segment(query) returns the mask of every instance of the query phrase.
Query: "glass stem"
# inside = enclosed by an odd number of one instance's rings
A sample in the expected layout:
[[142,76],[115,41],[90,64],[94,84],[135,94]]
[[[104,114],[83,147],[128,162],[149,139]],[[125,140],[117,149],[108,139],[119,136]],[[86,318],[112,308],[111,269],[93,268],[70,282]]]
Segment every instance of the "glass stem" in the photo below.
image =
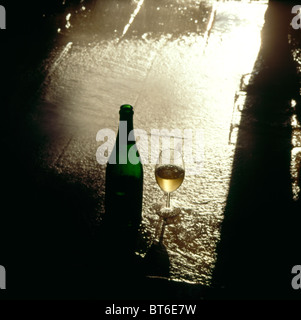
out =
[[168,208],[170,208],[170,193],[169,192],[167,193],[166,206]]
[[159,239],[159,243],[163,243],[163,239],[166,223],[166,219],[163,219],[163,221],[161,229],[161,233]]

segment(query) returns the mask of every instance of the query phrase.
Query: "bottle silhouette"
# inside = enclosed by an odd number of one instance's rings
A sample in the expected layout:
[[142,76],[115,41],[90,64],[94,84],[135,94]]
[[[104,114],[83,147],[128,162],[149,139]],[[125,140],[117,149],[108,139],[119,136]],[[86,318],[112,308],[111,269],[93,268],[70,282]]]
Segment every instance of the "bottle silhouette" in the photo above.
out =
[[115,251],[118,248],[119,253],[132,252],[134,251],[137,239],[139,226],[141,222],[142,203],[143,195],[143,168],[140,159],[139,153],[136,145],[133,127],[133,115],[134,113],[132,105],[121,105],[119,113],[120,115],[119,127],[116,141],[106,167],[105,215],[104,220],[106,224],[105,226],[110,235],[108,240],[112,243]]

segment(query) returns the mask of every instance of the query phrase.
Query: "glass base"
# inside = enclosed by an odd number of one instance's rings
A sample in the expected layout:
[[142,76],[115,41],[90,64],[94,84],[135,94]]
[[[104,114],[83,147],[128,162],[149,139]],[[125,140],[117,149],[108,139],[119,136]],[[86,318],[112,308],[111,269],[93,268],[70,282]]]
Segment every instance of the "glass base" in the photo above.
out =
[[157,214],[164,219],[171,218],[177,216],[181,213],[181,209],[178,207],[171,206],[167,208],[165,203],[157,203],[159,204],[155,204],[154,207],[155,213]]

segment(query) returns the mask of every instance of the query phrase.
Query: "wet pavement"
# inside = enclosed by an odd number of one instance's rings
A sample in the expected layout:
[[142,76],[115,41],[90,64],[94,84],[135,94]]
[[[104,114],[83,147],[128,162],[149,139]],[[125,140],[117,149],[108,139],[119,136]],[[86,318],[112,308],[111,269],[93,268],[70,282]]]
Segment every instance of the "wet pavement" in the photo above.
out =
[[[56,7],[41,7],[32,12],[33,21],[17,40],[8,39],[9,49],[4,53],[9,64],[16,61],[7,74],[3,99],[7,104],[7,121],[3,126],[3,147],[10,156],[4,159],[6,193],[5,197],[10,209],[4,216],[4,225],[9,225],[2,238],[7,247],[3,252],[3,264],[13,271],[16,296],[36,296],[39,289],[41,297],[81,297],[122,298],[126,297],[169,298],[251,298],[296,297],[290,285],[292,267],[300,262],[297,252],[299,246],[297,225],[300,220],[299,182],[300,162],[300,33],[290,30],[290,43],[286,39],[285,23],[289,21],[289,4],[282,7],[262,1],[135,1],[112,1],[98,0],[67,3]],[[134,127],[145,130],[149,138],[153,129],[201,131],[201,143],[192,145],[194,154],[201,152],[201,161],[195,173],[186,176],[182,186],[172,194],[172,201],[182,208],[182,214],[165,225],[162,244],[156,245],[161,221],[152,206],[164,197],[155,181],[153,164],[144,164],[144,193],[141,237],[137,251],[141,260],[137,269],[127,264],[120,253],[111,257],[115,264],[115,276],[109,280],[99,274],[99,270],[107,272],[98,249],[109,239],[98,238],[104,207],[104,167],[97,162],[96,153],[102,141],[97,141],[97,132],[105,127],[117,131],[120,104],[131,103],[135,109]],[[141,276],[142,282],[135,284],[135,271]],[[30,295],[25,289],[33,282]]]

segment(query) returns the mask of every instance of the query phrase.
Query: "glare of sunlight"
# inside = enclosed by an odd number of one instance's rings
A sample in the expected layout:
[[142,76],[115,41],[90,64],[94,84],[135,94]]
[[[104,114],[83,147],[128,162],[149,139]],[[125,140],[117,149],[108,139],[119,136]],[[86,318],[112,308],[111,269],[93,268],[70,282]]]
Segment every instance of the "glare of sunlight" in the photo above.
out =
[[[259,26],[262,26],[264,22],[264,14],[267,8],[267,4],[263,3],[252,7],[247,3],[240,3],[240,10],[244,12],[248,12],[248,17],[242,17],[240,23],[232,32],[227,40],[227,45],[225,51],[228,52],[229,61],[224,67],[224,72],[228,72],[232,69],[236,69],[241,74],[240,83],[236,91],[234,99],[231,123],[230,125],[229,144],[236,146],[238,130],[240,125],[241,115],[245,105],[246,96],[246,89],[253,74],[254,70],[253,70],[261,45],[261,35]],[[228,22],[231,24],[237,23],[235,20]],[[233,11],[235,8],[234,3],[233,5]]]
[[65,26],[67,29],[71,27],[70,21],[71,13],[68,13],[66,17],[66,21],[67,21]]
[[140,0],[137,4],[137,6],[133,13],[131,15],[130,19],[128,23],[124,28],[122,35],[122,37],[125,35],[129,28],[132,23],[139,12],[144,2],[144,0]]
[[[293,198],[296,202],[299,199],[300,195],[300,189],[299,182],[301,178],[300,176],[301,156],[301,125],[298,120],[296,114],[291,115],[292,137],[292,148],[293,146],[291,153],[291,169],[290,167],[292,182],[292,186]],[[291,102],[291,106],[295,111],[296,102],[297,101],[293,100]]]

